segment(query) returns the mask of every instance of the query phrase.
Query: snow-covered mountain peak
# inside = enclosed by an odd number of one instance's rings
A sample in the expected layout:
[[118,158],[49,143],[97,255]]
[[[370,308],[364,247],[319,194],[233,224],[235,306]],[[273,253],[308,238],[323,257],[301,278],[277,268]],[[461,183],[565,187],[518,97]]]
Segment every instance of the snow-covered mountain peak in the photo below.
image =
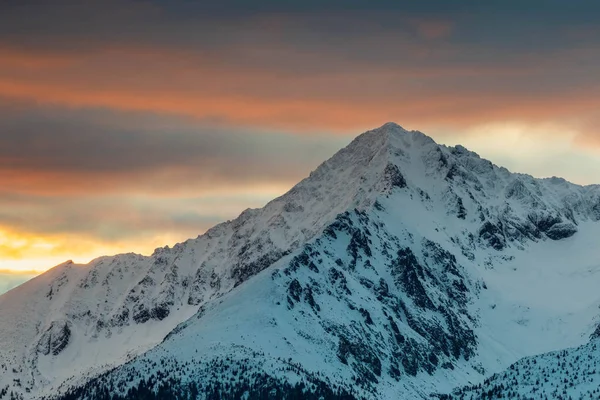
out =
[[412,130],[410,131],[393,122],[389,122],[379,127],[366,132],[356,137],[347,150],[350,151],[361,151],[357,150],[365,147],[374,149],[375,151],[385,149],[393,153],[400,151],[408,151],[413,147],[418,147],[430,145],[437,145],[433,139],[420,131]]
[[[565,263],[564,252],[573,251],[593,257],[595,249],[586,240],[593,238],[600,219],[600,186],[577,186],[558,178],[536,179],[528,175],[511,173],[459,145],[452,147],[440,145],[420,131],[409,131],[392,122],[358,136],[285,194],[259,209],[247,209],[235,219],[218,225],[198,237],[171,247],[158,248],[149,258],[134,253],[99,258],[86,265],[64,264],[0,297],[0,364],[20,366],[0,377],[0,391],[6,383],[23,393],[52,393],[118,366],[158,345],[159,350],[139,359],[155,363],[156,354],[176,354],[190,362],[191,352],[182,355],[178,349],[194,348],[209,358],[236,352],[273,366],[271,357],[292,357],[294,363],[284,368],[321,368],[335,382],[346,385],[351,380],[369,393],[387,397],[399,385],[408,393],[429,393],[442,382],[464,383],[467,375],[513,362],[519,356],[554,349],[559,336],[573,346],[589,328],[596,309],[595,297],[583,291],[568,302],[553,302],[555,286],[541,287],[530,296],[513,289],[539,285],[540,279],[575,287],[596,270],[589,264],[565,272],[556,260]],[[545,332],[548,341],[515,341],[524,332],[539,334],[539,327],[560,326],[575,320],[577,333]],[[423,373],[434,376],[415,392],[413,377]],[[514,317],[495,332],[497,318]],[[263,334],[280,349],[272,351]],[[70,366],[76,363],[80,372],[75,375]],[[579,309],[586,318],[573,319]]]

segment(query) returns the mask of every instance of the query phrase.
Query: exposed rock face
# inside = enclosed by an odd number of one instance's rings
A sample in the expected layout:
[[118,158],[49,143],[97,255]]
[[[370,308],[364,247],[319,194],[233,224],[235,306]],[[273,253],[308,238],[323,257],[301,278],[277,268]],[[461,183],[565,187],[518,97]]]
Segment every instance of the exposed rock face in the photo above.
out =
[[391,164],[387,164],[384,170],[384,181],[388,187],[388,191],[395,187],[396,188],[403,188],[407,186],[406,180],[400,171],[397,165],[389,163]]
[[44,355],[50,355],[57,356],[66,348],[69,343],[71,336],[71,329],[68,322],[53,322],[49,328],[44,333],[41,337],[38,344],[38,352]]
[[481,237],[484,242],[496,250],[501,250],[505,248],[506,244],[506,238],[502,229],[498,226],[487,220],[481,227],[478,232],[479,236]]

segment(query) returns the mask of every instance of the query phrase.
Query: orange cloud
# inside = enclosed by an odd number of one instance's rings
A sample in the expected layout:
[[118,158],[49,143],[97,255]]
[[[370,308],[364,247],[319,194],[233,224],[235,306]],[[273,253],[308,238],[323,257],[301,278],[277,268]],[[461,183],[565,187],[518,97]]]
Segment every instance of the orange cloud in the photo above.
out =
[[31,70],[42,70],[63,68],[75,65],[78,59],[63,53],[61,54],[50,52],[34,52],[17,49],[4,46],[0,46],[0,70],[11,68]]
[[122,110],[158,112],[192,116],[200,119],[242,126],[257,126],[295,130],[331,129],[339,131],[374,126],[383,121],[392,120],[405,121],[411,124],[427,125],[432,119],[439,123],[459,124],[484,122],[495,118],[500,119],[509,117],[531,119],[547,118],[573,114],[582,111],[592,111],[598,107],[597,97],[584,93],[545,98],[523,95],[519,97],[471,93],[454,93],[422,94],[409,92],[395,99],[385,96],[379,98],[336,98],[328,99],[307,97],[282,100],[278,98],[254,96],[250,93],[235,95],[204,95],[200,93],[176,93],[166,90],[155,89],[148,93],[90,87],[85,89],[64,85],[0,80],[0,95],[74,107],[104,107]]
[[[523,91],[510,82],[525,81],[539,73],[535,59],[522,66],[410,65],[391,66],[383,64],[358,62],[339,70],[341,61],[327,56],[315,57],[283,53],[284,58],[299,57],[297,65],[326,64],[325,70],[304,74],[298,67],[290,72],[286,64],[265,69],[250,62],[256,57],[261,60],[277,57],[277,52],[264,54],[257,50],[243,50],[239,64],[235,64],[224,54],[198,54],[173,50],[138,48],[105,48],[84,54],[32,55],[21,56],[33,63],[52,64],[57,68],[22,71],[7,69],[0,55],[0,96],[11,98],[72,107],[103,108],[184,115],[217,123],[306,131],[323,129],[339,131],[372,127],[390,119],[421,126],[432,120],[442,123],[478,123],[490,118],[543,118],[571,112],[596,106],[596,96],[589,92],[575,93],[578,97],[566,104],[559,97]],[[434,36],[448,30],[449,23],[418,22],[417,26]],[[499,81],[495,87],[485,88],[495,80]]]
[[0,275],[36,275],[40,273],[40,271],[38,270],[22,270],[4,269],[0,269]]
[[231,195],[241,192],[266,192],[277,193],[297,182],[302,176],[295,176],[285,180],[269,179],[257,175],[249,180],[247,176],[242,180],[237,181],[232,178],[224,177],[222,181],[217,177],[213,177],[190,170],[172,171],[155,171],[151,170],[128,174],[124,173],[113,173],[67,172],[45,171],[41,169],[22,171],[13,171],[6,169],[0,169],[0,177],[5,189],[9,187],[11,192],[26,195],[51,195],[78,196],[85,195],[94,196],[99,193],[107,195],[114,194],[150,194],[161,197],[173,197],[188,196],[200,193],[207,195]]

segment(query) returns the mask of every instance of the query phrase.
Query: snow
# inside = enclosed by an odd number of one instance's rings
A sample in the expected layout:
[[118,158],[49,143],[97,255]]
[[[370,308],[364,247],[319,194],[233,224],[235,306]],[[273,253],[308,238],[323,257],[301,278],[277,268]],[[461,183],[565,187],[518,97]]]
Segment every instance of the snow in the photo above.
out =
[[600,233],[598,224],[588,222],[580,225],[578,235],[556,242],[545,241],[515,254],[515,259],[481,271],[481,277],[489,289],[482,291],[478,304],[481,309],[481,326],[478,336],[497,348],[490,357],[488,364],[498,363],[498,367],[504,367],[521,357],[579,345],[585,343],[595,328],[600,296],[595,289],[600,281],[600,260],[597,248],[593,243]]
[[[203,235],[170,248],[158,248],[150,258],[132,254],[100,258],[87,265],[65,263],[0,297],[0,362],[7,372],[0,375],[0,390],[20,378],[23,387],[14,387],[26,398],[63,391],[129,361],[149,374],[155,361],[168,358],[181,363],[227,357],[241,359],[258,351],[255,368],[294,380],[300,377],[282,370],[287,359],[342,385],[350,385],[357,372],[338,360],[338,338],[325,329],[329,326],[357,326],[365,323],[358,309],[368,309],[376,327],[388,324],[382,305],[363,281],[385,281],[418,317],[431,322],[440,317],[434,311],[419,309],[409,295],[394,287],[394,280],[382,250],[387,246],[407,246],[441,281],[446,278],[442,267],[427,259],[426,239],[454,256],[469,292],[467,318],[456,304],[456,311],[477,335],[477,350],[474,358],[455,360],[454,370],[441,369],[396,380],[384,374],[376,386],[379,398],[396,398],[398,393],[425,397],[434,392],[448,392],[456,386],[477,383],[524,357],[585,344],[598,322],[600,298],[595,289],[600,283],[600,186],[578,186],[558,178],[538,179],[501,168],[460,146],[446,148],[425,135],[390,123],[359,136],[287,193],[259,209],[245,210],[237,219],[220,224]],[[327,294],[329,284],[324,275],[339,257],[346,267],[350,262],[346,244],[352,239],[343,233],[333,242],[322,233],[340,214],[357,209],[371,221],[373,255],[371,268],[365,265],[365,253],[355,270],[344,270],[351,296]],[[321,292],[314,295],[321,310],[317,313],[304,303],[289,309],[286,303],[288,283],[282,271],[310,245],[325,259],[318,272],[301,270],[293,274],[303,285],[317,282]],[[53,323],[68,326],[71,333],[66,347],[56,355],[39,353],[40,344]],[[430,282],[421,282],[437,306],[448,301],[445,287]],[[485,221],[497,227],[501,244],[496,250],[481,232]],[[392,164],[406,181],[406,187],[394,186],[383,171]],[[404,335],[420,343],[426,340],[404,321],[397,321]],[[374,338],[390,333],[371,326],[361,327]],[[378,348],[390,350],[388,342],[374,339]],[[382,356],[383,371],[393,362]],[[117,369],[111,376],[118,380],[125,373]],[[560,240],[549,239],[558,232]]]
[[597,340],[578,347],[565,349],[522,359],[505,370],[487,379],[480,385],[463,388],[454,394],[455,398],[471,400],[482,398],[483,393],[491,392],[496,396],[500,393],[504,399],[589,399],[598,398],[600,382],[600,360]]

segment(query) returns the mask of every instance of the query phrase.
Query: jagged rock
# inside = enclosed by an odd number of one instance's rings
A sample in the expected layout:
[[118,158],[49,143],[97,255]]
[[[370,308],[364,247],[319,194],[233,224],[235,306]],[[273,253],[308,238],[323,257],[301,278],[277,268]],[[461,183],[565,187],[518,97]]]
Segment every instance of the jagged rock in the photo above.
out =
[[478,235],[490,246],[496,250],[500,250],[504,249],[506,245],[506,241],[503,233],[501,229],[497,226],[489,221],[486,221],[481,227],[478,232]]
[[57,356],[67,347],[71,338],[71,329],[68,322],[53,322],[51,325],[41,337],[37,348],[40,353],[44,355],[50,355]]
[[389,191],[393,188],[405,188],[407,185],[406,179],[405,179],[397,165],[389,163],[386,166],[384,170],[384,181]]
[[577,228],[571,223],[556,223],[546,230],[545,233],[550,239],[554,240],[558,240],[570,237],[577,233]]

